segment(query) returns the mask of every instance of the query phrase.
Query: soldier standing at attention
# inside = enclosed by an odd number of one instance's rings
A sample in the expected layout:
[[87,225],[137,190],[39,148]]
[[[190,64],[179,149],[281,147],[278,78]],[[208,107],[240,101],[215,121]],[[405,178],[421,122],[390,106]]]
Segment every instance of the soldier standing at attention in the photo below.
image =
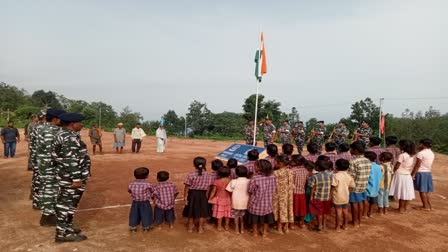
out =
[[305,137],[306,135],[304,126],[303,128],[303,123],[302,121],[298,121],[296,125],[297,126],[293,128],[292,132],[298,151],[299,154],[301,155],[305,141]]
[[59,187],[59,191],[57,199],[56,210],[57,221],[55,242],[78,242],[88,239],[85,235],[80,234],[81,230],[73,226],[73,216],[76,209],[85,189],[87,180],[90,175],[90,158],[87,151],[87,147],[85,143],[81,141],[79,133],[83,127],[82,121],[85,116],[75,113],[65,113],[58,116],[61,120],[62,129],[56,136],[55,144],[53,153],[57,166],[57,179]]
[[287,120],[286,119],[283,123],[283,124],[279,129],[280,137],[282,144],[290,144],[291,140],[291,128]]
[[[253,120],[249,120],[247,125],[245,126],[244,131],[246,141],[246,145],[253,145],[254,143],[254,122]],[[255,141],[255,145],[256,147],[256,143]]]
[[52,154],[56,135],[60,130],[60,122],[59,115],[60,115],[66,112],[64,110],[51,108],[46,111],[46,122],[43,126],[39,128],[37,135],[36,151],[38,171],[39,171],[39,182],[40,186],[39,190],[41,214],[40,225],[43,226],[56,226],[56,216],[55,211],[56,199],[58,191],[58,187],[56,179],[56,168],[54,160],[52,160]]
[[340,144],[345,143],[347,138],[349,134],[349,130],[346,127],[345,123],[342,121],[340,121],[337,128],[335,129],[333,133],[333,137],[334,141],[338,148]]
[[266,148],[269,144],[273,144],[274,142],[274,138],[273,140],[274,135],[276,132],[276,127],[272,124],[272,120],[267,116],[263,125],[263,131],[264,147]]
[[43,110],[38,113],[37,118],[38,116],[38,121],[34,128],[30,134],[29,152],[32,169],[33,172],[31,186],[31,193],[30,197],[32,200],[32,205],[33,209],[40,209],[40,198],[39,191],[41,186],[40,185],[39,171],[37,163],[37,142],[38,132],[46,123],[46,112],[47,111]]
[[[27,125],[25,135],[25,139],[28,143],[28,149],[30,149],[30,145],[31,141],[30,142],[31,134],[33,131],[38,122],[38,118],[37,115],[33,114],[30,118],[31,120],[29,124]],[[27,170],[32,172],[33,168],[31,160],[31,152],[29,152],[28,165]]]
[[357,140],[361,140],[365,145],[365,147],[369,146],[370,140],[369,138],[371,137],[373,132],[371,128],[369,127],[369,123],[366,121],[362,121],[361,125],[362,126],[358,128],[356,134],[355,132],[356,138]]
[[322,151],[322,145],[324,144],[325,140],[326,129],[324,121],[318,121],[318,125],[316,129],[315,130],[315,135],[313,139],[313,141],[318,147],[318,154],[321,155]]

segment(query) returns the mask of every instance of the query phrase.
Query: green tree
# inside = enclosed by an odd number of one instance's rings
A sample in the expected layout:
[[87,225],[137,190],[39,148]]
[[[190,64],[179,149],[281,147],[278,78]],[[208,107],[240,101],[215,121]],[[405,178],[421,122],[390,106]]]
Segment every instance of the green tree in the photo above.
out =
[[306,135],[309,136],[310,136],[311,131],[317,127],[317,119],[315,118],[310,118],[309,120],[305,122],[305,127]]
[[167,134],[172,135],[182,135],[184,126],[184,120],[179,118],[174,110],[170,110],[164,115],[163,116],[164,122],[167,133]]
[[297,107],[292,107],[291,111],[288,115],[288,119],[290,122],[290,124],[292,127],[295,126],[296,123],[300,120],[300,116],[296,108]]
[[359,101],[351,105],[352,113],[351,111],[350,119],[359,125],[363,120],[367,121],[374,132],[378,132],[379,122],[379,116],[380,110],[378,106],[376,106],[370,98],[366,98],[366,99]]
[[15,86],[9,85],[3,82],[0,82],[0,111],[7,111],[9,108],[10,112],[15,110],[19,107],[23,105],[28,103],[28,98],[24,89],[19,89]]
[[237,137],[242,138],[243,131],[246,121],[241,114],[230,112],[222,112],[224,113],[213,114],[213,123],[212,134],[221,136],[232,137]]
[[142,121],[143,120],[143,116],[138,112],[133,112],[127,105],[122,111],[119,116],[118,120],[124,124],[124,128],[125,127],[127,132],[129,132],[134,128],[137,123]]
[[[242,107],[244,112],[243,116],[247,121],[256,119],[254,118],[256,99],[256,94],[254,94],[246,98]],[[265,118],[266,115],[261,114],[263,113],[262,109],[264,102],[264,95],[260,94],[259,94],[258,98],[258,102],[257,119],[259,121]]]
[[[285,120],[288,115],[282,114],[280,109],[281,103],[274,100],[265,101],[265,96],[259,94],[258,106],[257,119],[259,121],[264,120],[268,115],[273,121],[274,125],[278,126],[281,120]],[[256,95],[254,94],[245,99],[243,106],[243,110],[244,112],[243,116],[246,120],[250,120],[254,119],[255,107],[255,101]]]
[[37,90],[31,96],[31,100],[34,105],[39,107],[50,108],[62,108],[62,106],[59,101],[56,93],[51,91]]
[[212,114],[210,110],[208,109],[206,104],[195,100],[190,104],[189,111],[187,114],[187,120],[188,124],[192,130],[193,135],[202,135],[206,134],[211,130],[212,126]]

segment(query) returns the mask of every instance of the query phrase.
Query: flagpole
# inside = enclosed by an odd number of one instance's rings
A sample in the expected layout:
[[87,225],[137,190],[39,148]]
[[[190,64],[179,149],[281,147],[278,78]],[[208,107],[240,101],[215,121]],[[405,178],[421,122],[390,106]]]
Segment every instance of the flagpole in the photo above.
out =
[[382,114],[382,103],[384,100],[384,98],[380,98],[379,107],[379,128],[378,137],[381,138],[381,130]]
[[259,83],[257,80],[256,87],[256,95],[255,108],[254,125],[254,134],[253,145],[256,146],[256,144],[257,138],[256,140],[257,132],[257,121],[258,107],[258,103],[259,87]]

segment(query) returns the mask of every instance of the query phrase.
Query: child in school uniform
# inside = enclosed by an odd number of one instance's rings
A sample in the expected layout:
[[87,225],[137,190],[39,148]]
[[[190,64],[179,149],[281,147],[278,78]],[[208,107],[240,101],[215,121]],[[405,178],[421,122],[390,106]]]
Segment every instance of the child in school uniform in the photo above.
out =
[[382,139],[378,137],[370,137],[369,140],[369,148],[368,150],[373,152],[377,155],[377,159],[374,161],[378,164],[380,164],[379,157],[382,152],[384,152],[384,148],[381,147]]
[[158,184],[154,188],[153,197],[155,205],[154,212],[154,223],[158,229],[162,229],[163,222],[169,223],[169,228],[172,229],[175,218],[175,213],[174,209],[175,203],[175,199],[179,193],[177,187],[172,183],[168,181],[169,177],[169,173],[166,171],[159,171],[157,174],[157,178]]
[[285,233],[289,233],[289,224],[291,227],[294,222],[293,203],[293,188],[294,188],[292,171],[288,167],[289,162],[288,159],[288,155],[282,154],[276,157],[277,169],[273,173],[276,179],[276,189],[274,194],[273,203],[273,210],[275,219],[277,222],[277,232],[281,234]]
[[330,158],[331,163],[332,161],[333,167],[334,169],[335,167],[335,163],[338,158],[339,158],[337,152],[336,153],[337,147],[336,143],[332,142],[329,142],[325,144],[325,151],[326,153],[324,155]]
[[312,178],[314,175],[313,171],[315,171],[315,163],[311,161],[307,160],[306,162],[305,160],[304,166],[308,172],[308,176],[307,181],[305,187],[306,204],[307,208],[307,213],[304,218],[304,222],[309,223],[313,222],[312,221],[315,217],[315,215],[310,212],[311,189],[312,187],[310,186]]
[[308,145],[307,143],[307,150],[309,154],[305,156],[305,159],[313,162],[317,162],[316,161],[319,155],[318,153],[319,151],[319,146],[317,144],[313,143],[309,143]]
[[331,165],[331,161],[319,160],[316,163],[316,167],[319,173],[314,175],[311,179],[309,183],[311,189],[310,212],[317,215],[317,221],[318,223],[314,230],[320,231],[326,228],[326,216],[331,214],[331,193],[331,175],[326,171],[330,169]]
[[296,219],[298,219],[298,224],[299,228],[303,228],[303,224],[304,224],[303,220],[307,212],[307,207],[305,189],[309,173],[307,169],[304,166],[306,159],[300,155],[292,155],[290,164],[291,170],[293,177],[293,212]]
[[367,195],[367,199],[364,203],[364,207],[363,216],[367,216],[369,219],[371,216],[372,210],[375,204],[377,206],[380,183],[380,182],[382,178],[381,166],[376,162],[377,158],[377,154],[375,152],[371,151],[366,151],[368,152],[365,152],[364,156],[372,162],[371,170],[366,190]]
[[341,229],[344,230],[346,229],[348,220],[348,210],[350,190],[355,187],[355,183],[352,177],[346,172],[349,167],[349,161],[342,159],[338,159],[335,164],[336,164],[336,171],[332,177],[332,201],[336,211],[336,224],[335,228],[338,233]]
[[249,183],[249,187],[248,192],[250,195],[248,206],[247,219],[248,224],[253,224],[253,232],[254,236],[258,236],[260,231],[263,237],[267,237],[268,226],[274,223],[273,204],[273,197],[276,187],[276,178],[272,173],[273,169],[271,163],[267,160],[257,160],[256,166],[257,174],[252,177]]
[[269,161],[270,162],[273,169],[275,170],[276,168],[275,158],[277,157],[278,153],[278,147],[274,144],[269,144],[266,149],[268,156],[265,158],[264,159]]
[[135,180],[130,183],[128,187],[128,191],[131,195],[132,203],[130,211],[129,220],[130,232],[137,232],[137,226],[141,223],[143,227],[143,232],[148,232],[152,228],[153,220],[153,213],[152,208],[149,201],[154,190],[153,187],[147,179],[149,174],[149,169],[145,167],[141,167],[134,170],[134,174]]
[[416,163],[413,170],[412,175],[414,179],[414,186],[415,190],[419,192],[422,203],[422,207],[417,209],[425,211],[431,211],[432,207],[430,201],[430,193],[433,191],[432,166],[435,156],[431,149],[432,145],[432,141],[429,139],[421,139],[419,145],[421,151],[417,153],[416,158]]
[[338,159],[344,159],[349,161],[353,158],[350,152],[350,147],[348,143],[343,143],[339,145],[339,152],[337,160]]
[[186,204],[183,211],[183,216],[188,218],[188,232],[193,232],[195,227],[195,223],[198,223],[197,229],[199,233],[204,233],[204,223],[206,218],[210,216],[208,201],[207,195],[213,182],[213,179],[210,174],[206,172],[206,159],[202,157],[196,157],[193,162],[195,169],[195,171],[187,175],[187,177],[184,183],[185,186],[184,191],[184,200]]
[[244,223],[243,218],[245,215],[247,209],[249,198],[248,188],[249,184],[248,173],[248,169],[244,166],[236,166],[235,172],[238,177],[239,178],[231,180],[229,184],[227,185],[226,190],[231,193],[232,203],[231,218],[235,219],[234,220],[235,230],[237,234],[244,234]]
[[384,152],[380,154],[380,158],[379,158],[381,165],[382,179],[380,180],[380,184],[378,196],[378,213],[381,214],[385,214],[387,213],[387,209],[389,206],[389,194],[391,183],[393,172],[392,159],[393,161],[393,154],[389,152]]
[[392,162],[392,166],[395,167],[395,165],[398,160],[398,158],[401,153],[401,151],[399,147],[397,147],[398,139],[396,136],[387,136],[385,139],[386,145],[385,152],[389,152],[392,153],[393,157]]
[[286,143],[282,145],[282,154],[286,155],[288,158],[289,161],[292,155],[294,150],[294,146],[292,144]]
[[213,203],[213,217],[217,219],[217,227],[218,231],[222,231],[222,220],[224,219],[225,223],[224,230],[228,231],[229,224],[229,220],[231,212],[231,198],[230,193],[225,190],[230,181],[230,168],[223,166],[218,169],[218,178],[213,183],[209,199],[209,203]]
[[248,178],[252,177],[252,176],[255,172],[255,166],[256,162],[259,158],[259,153],[255,148],[247,153],[248,161],[244,165],[248,170]]
[[224,164],[221,160],[217,159],[216,159],[211,162],[211,166],[212,172],[210,174],[213,180],[213,181],[217,179],[218,179],[218,169],[224,166]]
[[232,179],[236,179],[237,177],[236,172],[235,174],[235,169],[238,165],[238,161],[234,158],[229,158],[227,162],[227,166],[230,170],[230,178]]

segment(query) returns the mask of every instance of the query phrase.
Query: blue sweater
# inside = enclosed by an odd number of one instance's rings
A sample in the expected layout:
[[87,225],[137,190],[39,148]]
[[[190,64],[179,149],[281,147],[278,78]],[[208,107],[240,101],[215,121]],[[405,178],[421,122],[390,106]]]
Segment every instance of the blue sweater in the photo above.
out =
[[378,196],[380,181],[382,178],[381,166],[375,162],[372,162],[372,167],[368,182],[367,189],[367,196],[370,197],[376,197]]

